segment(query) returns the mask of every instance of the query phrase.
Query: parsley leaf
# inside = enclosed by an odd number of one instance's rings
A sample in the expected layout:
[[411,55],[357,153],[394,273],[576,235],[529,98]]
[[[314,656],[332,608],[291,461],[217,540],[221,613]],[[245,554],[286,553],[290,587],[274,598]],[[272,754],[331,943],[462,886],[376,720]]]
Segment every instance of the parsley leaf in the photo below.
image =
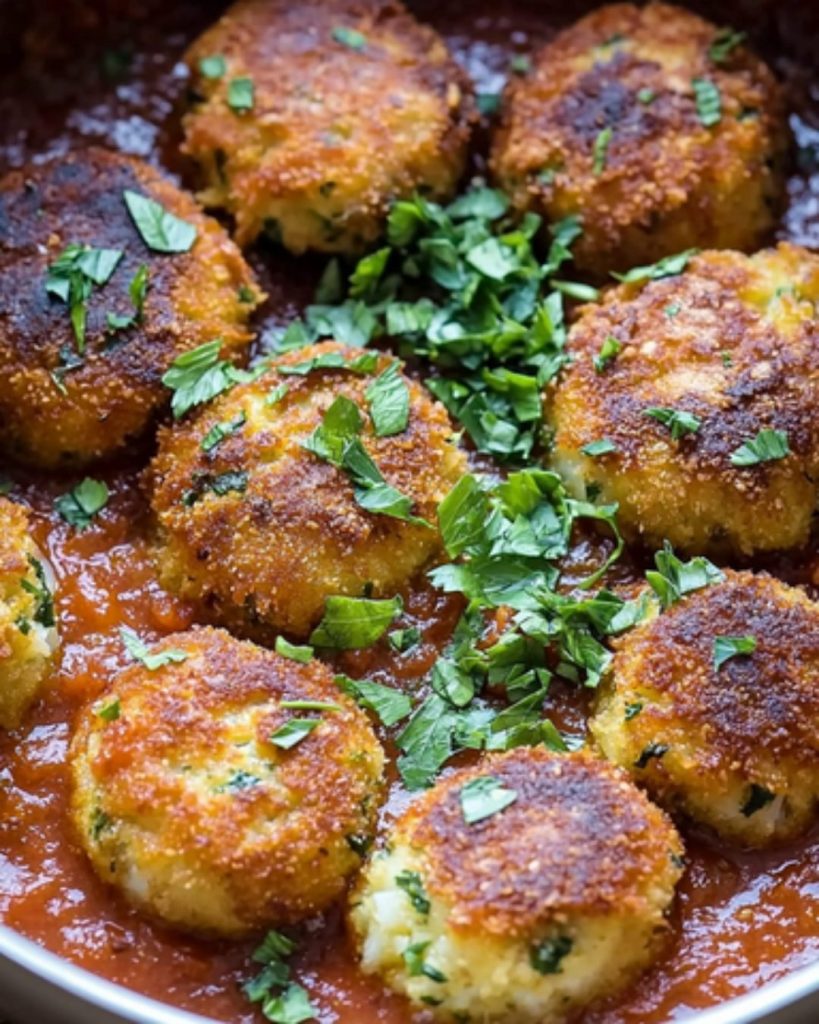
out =
[[48,268],[45,286],[46,292],[67,304],[78,352],[84,354],[86,339],[87,302],[95,285],[100,287],[106,284],[114,272],[123,255],[122,250],[100,249],[72,243],[68,245]]
[[277,372],[281,375],[305,376],[317,370],[330,369],[343,369],[358,374],[369,374],[373,372],[377,364],[378,357],[376,352],[366,352],[351,358],[340,352],[334,351],[326,353],[322,353],[300,363],[277,367]]
[[739,31],[727,26],[718,30],[709,46],[708,53],[709,58],[716,64],[722,64],[726,63],[736,48],[743,43],[747,36],[747,32]]
[[593,174],[599,176],[605,168],[608,148],[612,138],[613,129],[609,126],[600,131],[595,138],[593,146]]
[[195,226],[175,216],[154,200],[131,190],[124,190],[123,197],[128,211],[142,239],[151,251],[174,254],[190,251],[198,234]]
[[216,339],[179,355],[162,378],[162,383],[174,392],[171,405],[174,418],[179,420],[191,409],[212,399],[230,388],[235,383],[247,378],[226,360],[221,359],[219,354],[223,343],[221,339]]
[[121,627],[119,631],[122,642],[131,657],[142,664],[151,672],[169,664],[178,664],[187,660],[188,656],[187,652],[181,650],[170,648],[151,653],[150,649],[133,629],[129,627]]
[[365,393],[370,406],[370,413],[375,434],[380,437],[396,435],[404,432],[408,426],[410,411],[410,398],[409,389],[400,371],[400,365],[396,360],[372,382]]
[[93,519],[107,504],[109,497],[109,491],[106,483],[90,478],[86,478],[67,493],[59,497],[55,502],[55,507],[60,516],[68,523],[79,530],[83,530],[90,526]]
[[437,983],[444,983],[448,980],[445,974],[425,961],[424,954],[430,945],[430,940],[409,945],[403,950],[402,955],[410,977],[424,976]]
[[293,718],[276,729],[269,737],[271,743],[282,749],[289,750],[298,744],[321,724],[321,719],[305,719]]
[[774,429],[762,429],[755,437],[735,449],[730,458],[731,464],[736,467],[747,467],[771,461],[783,459],[790,453],[789,440],[786,432]]
[[216,447],[226,438],[239,431],[246,422],[246,417],[243,411],[235,416],[232,420],[224,421],[214,424],[203,438],[200,445],[201,449],[206,452],[210,452]]
[[337,675],[334,680],[341,690],[355,700],[361,707],[374,712],[385,727],[391,727],[409,715],[412,707],[410,699],[407,695],[390,687],[367,680],[354,680],[345,675]]
[[270,931],[261,945],[253,954],[253,960],[263,965],[261,971],[243,986],[243,992],[250,1002],[262,1004],[262,1015],[273,1024],[301,1024],[305,1021],[317,1019],[318,1013],[312,1005],[304,988],[291,980],[289,964],[285,961],[296,949],[295,943],[285,935],[275,931]]
[[334,40],[350,49],[360,52],[364,50],[367,44],[367,39],[362,33],[354,29],[340,25],[333,28],[331,34]]
[[617,445],[611,440],[607,438],[603,438],[591,442],[581,447],[581,452],[586,455],[592,457],[596,457],[617,451]]
[[94,713],[101,719],[107,723],[114,722],[120,718],[121,708],[120,698],[114,697],[106,701],[102,702],[94,708]]
[[421,876],[418,872],[403,869],[395,878],[396,885],[406,893],[414,909],[422,916],[428,915],[431,909],[431,903],[426,893]]
[[228,83],[227,98],[228,106],[237,113],[244,113],[253,109],[255,100],[254,93],[254,85],[252,79],[248,77],[238,77],[233,79]]
[[617,338],[609,334],[603,342],[597,355],[593,357],[593,365],[595,370],[598,374],[603,372],[609,364],[613,362],[622,349],[622,345]]
[[574,943],[570,937],[562,935],[552,939],[547,939],[531,947],[530,952],[530,965],[539,973],[545,975],[562,973],[561,963],[571,951]]
[[471,780],[463,786],[460,792],[460,800],[464,821],[469,825],[477,823],[502,811],[516,801],[518,795],[514,790],[508,789],[498,778],[491,776],[480,776]]
[[364,648],[372,645],[385,633],[402,609],[403,605],[400,597],[385,599],[356,598],[337,595],[327,597],[323,618],[310,637],[310,643],[315,646],[347,650]]
[[693,78],[692,82],[697,112],[700,122],[706,127],[713,127],[720,122],[722,115],[722,103],[720,91],[716,83],[709,79],[703,78]]
[[702,421],[695,415],[684,411],[665,407],[651,407],[644,410],[643,415],[655,419],[670,430],[672,440],[676,441],[689,434],[696,433],[699,429]]
[[665,257],[654,264],[633,268],[624,274],[611,271],[611,276],[623,283],[631,283],[662,279],[667,277],[681,274],[686,268],[690,260],[696,255],[699,250],[692,248],[671,256]]
[[290,660],[306,664],[312,660],[314,654],[313,647],[306,645],[294,645],[289,642],[281,635],[276,638],[275,645],[275,650],[277,654]]
[[756,637],[749,635],[741,636],[718,636],[714,637],[713,658],[714,671],[718,671],[725,662],[737,656],[753,654],[757,647]]
[[667,608],[678,601],[687,594],[722,581],[725,577],[720,570],[704,557],[698,556],[685,563],[675,556],[670,544],[665,542],[663,549],[655,554],[656,571],[646,571],[646,578],[659,599],[662,607]]
[[217,80],[221,78],[225,75],[227,66],[224,56],[217,54],[200,58],[198,65],[200,73],[206,78],[213,80]]
[[30,554],[27,558],[30,568],[33,570],[36,582],[27,577],[23,577],[20,582],[21,588],[35,598],[36,603],[32,618],[39,624],[49,629],[56,625],[56,619],[53,594],[50,588],[46,570],[41,561]]

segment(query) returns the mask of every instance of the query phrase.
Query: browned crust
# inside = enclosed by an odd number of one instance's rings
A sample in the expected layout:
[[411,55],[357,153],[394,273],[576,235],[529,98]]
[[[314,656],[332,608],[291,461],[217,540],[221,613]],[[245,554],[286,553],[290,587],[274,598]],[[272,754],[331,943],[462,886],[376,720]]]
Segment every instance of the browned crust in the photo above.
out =
[[[734,50],[726,64],[715,64],[707,54],[718,28],[681,7],[651,2],[643,8],[630,4],[604,5],[559,34],[537,55],[531,75],[511,81],[505,96],[503,118],[493,142],[491,165],[500,184],[510,192],[517,208],[536,209],[554,220],[574,213],[583,216],[585,234],[573,247],[578,263],[600,274],[647,262],[692,245],[749,249],[761,243],[773,226],[784,183],[782,168],[788,140],[782,93],[768,68],[743,45]],[[721,92],[723,115],[717,127],[706,127],[699,120],[691,81],[695,78],[709,78]],[[595,170],[595,142],[603,128],[612,128],[603,169]],[[651,102],[641,102],[640,93],[647,89],[655,95]],[[555,171],[551,180],[540,177],[547,167]]]
[[[149,471],[153,504],[165,548],[163,574],[169,584],[183,587],[218,618],[249,628],[267,623],[302,634],[319,618],[327,594],[363,595],[369,582],[376,597],[401,585],[439,549],[438,531],[365,511],[356,503],[348,475],[303,449],[302,444],[335,398],[344,395],[358,404],[365,424],[362,441],[388,483],[412,499],[414,514],[435,524],[438,504],[465,467],[465,456],[449,441],[453,430],[445,410],[416,383],[408,380],[411,404],[408,428],[402,435],[375,438],[363,395],[375,376],[359,376],[343,370],[317,370],[303,377],[278,374],[277,367],[303,362],[322,352],[342,352],[352,358],[361,353],[330,342],[283,356],[256,382],[238,387],[191,422],[160,433],[160,450]],[[284,382],[289,389],[283,400],[265,410],[263,420],[246,426],[209,453],[201,451],[201,440],[215,423],[229,421]],[[248,473],[247,490],[219,496],[209,493],[187,508],[182,500],[198,479],[236,471]],[[392,356],[379,355],[375,375],[394,362]],[[179,582],[180,570],[189,575],[189,582]]]
[[[749,502],[764,492],[772,473],[786,469],[819,477],[819,422],[815,413],[819,391],[819,371],[816,360],[819,338],[812,302],[819,296],[819,256],[784,242],[775,251],[783,278],[800,293],[798,302],[784,295],[781,324],[751,301],[750,293],[763,287],[757,282],[762,260],[774,257],[774,250],[749,258],[735,252],[705,252],[692,260],[683,274],[642,285],[620,285],[608,291],[600,304],[585,306],[570,333],[569,349],[574,361],[553,393],[557,448],[573,451],[605,436],[617,444],[617,452],[604,457],[627,470],[641,464],[649,452],[663,451],[679,476],[681,494],[687,481],[704,473],[723,480],[726,487],[743,491]],[[730,464],[731,453],[764,428],[786,431],[793,455],[781,461],[737,469]],[[670,407],[696,415],[702,421],[698,431],[674,442],[666,426],[644,415],[647,407]],[[616,339],[623,348],[600,374],[592,364],[608,336]]]
[[[261,211],[267,198],[324,205],[319,197],[336,188],[346,196],[347,208],[336,212],[321,249],[338,250],[332,234],[354,249],[375,236],[373,220],[382,221],[390,201],[423,187],[432,198],[445,198],[453,189],[465,165],[466,149],[475,112],[469,81],[434,30],[417,22],[400,3],[389,0],[332,0],[316,5],[293,4],[285,0],[239,0],[185,54],[195,94],[203,98],[184,119],[185,151],[204,166],[209,186],[207,201],[226,206],[237,216],[237,239],[245,245],[263,228]],[[255,98],[253,111],[239,116],[226,103],[229,80],[244,76],[252,78]],[[201,57],[223,54],[229,71],[219,82],[203,77],[198,67]],[[362,33],[367,41],[363,50],[355,50],[332,36],[339,27]]]
[[[330,670],[317,660],[305,665],[235,639],[219,629],[202,628],[165,637],[153,650],[185,650],[189,659],[151,672],[140,665],[130,666],[115,679],[102,698],[120,700],[120,718],[107,724],[90,707],[80,716],[71,750],[75,778],[74,811],[81,815],[89,795],[78,790],[82,776],[79,761],[87,757],[91,736],[100,744],[89,762],[100,809],[114,821],[152,830],[163,856],[174,849],[195,872],[198,863],[206,873],[217,872],[231,889],[249,927],[272,920],[293,920],[317,909],[342,891],[345,875],[360,862],[346,836],[370,837],[380,797],[382,751],[365,714],[335,688]],[[198,773],[231,757],[230,714],[261,707],[251,740],[270,761],[270,779],[226,795],[203,798],[180,769],[188,760]],[[280,700],[324,701],[339,707],[322,714],[322,725],[287,752],[270,744],[269,735],[290,718],[313,717],[318,713],[280,709]],[[328,880],[323,861],[337,868]]]
[[22,506],[0,496],[0,595],[7,581],[15,586],[19,586],[19,578],[28,574],[30,568],[25,556],[25,549],[30,528],[28,511]]
[[[135,158],[92,148],[7,174],[0,186],[0,358],[5,368],[0,404],[0,440],[11,455],[47,467],[85,463],[106,455],[141,433],[169,396],[160,378],[177,355],[217,336],[224,340],[223,354],[242,357],[250,340],[247,319],[261,296],[250,270],[222,228],[199,210],[193,199],[152,168]],[[125,251],[109,284],[94,289],[88,303],[87,352],[83,366],[64,375],[65,396],[60,393],[50,374],[61,365],[60,351],[77,354],[67,306],[45,292],[47,268],[70,242]],[[190,253],[169,255],[154,253],[145,245],[132,222],[121,194],[127,188],[155,199],[169,211],[196,226],[198,234]],[[149,285],[142,324],[112,336],[106,333],[106,313],[132,314],[128,283],[142,263],[149,267]],[[253,300],[240,302],[239,289],[249,289]]]
[[[423,879],[429,894],[446,902],[449,926],[459,929],[475,928],[503,936],[525,936],[575,915],[655,915],[658,910],[649,893],[653,883],[668,879],[669,893],[679,873],[669,858],[682,852],[681,841],[669,819],[642,794],[619,769],[588,755],[556,755],[542,748],[522,748],[489,757],[477,766],[451,775],[414,803],[397,825],[397,831],[424,859]],[[474,777],[492,775],[517,794],[517,800],[504,811],[473,825],[464,823],[459,791]]]
[[[615,688],[626,687],[636,700],[644,693],[646,704],[633,723],[658,742],[670,741],[680,728],[703,741],[696,743],[696,764],[704,779],[715,779],[738,771],[764,785],[773,766],[804,767],[814,771],[819,767],[819,607],[799,591],[763,574],[726,571],[725,581],[692,594],[621,640],[612,668]],[[717,671],[713,666],[715,636],[754,636],[757,646],[753,654],[730,659]],[[650,771],[661,783],[664,773],[662,759],[652,759]]]

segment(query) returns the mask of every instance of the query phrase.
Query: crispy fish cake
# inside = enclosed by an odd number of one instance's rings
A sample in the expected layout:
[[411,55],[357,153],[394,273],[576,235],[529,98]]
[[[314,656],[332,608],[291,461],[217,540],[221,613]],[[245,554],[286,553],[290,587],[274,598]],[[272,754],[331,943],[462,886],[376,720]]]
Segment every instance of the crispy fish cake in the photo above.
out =
[[328,252],[357,251],[381,235],[390,201],[420,191],[432,199],[449,199],[464,169],[473,107],[467,80],[434,30],[417,22],[400,3],[381,0],[334,0],[297,4],[281,0],[240,0],[193,45],[186,58],[193,77],[194,106],[184,119],[184,151],[200,165],[206,186],[201,196],[206,205],[225,208],[235,216],[237,240],[244,246],[264,230],[295,253],[310,249]]
[[[389,986],[444,1020],[555,1022],[625,984],[650,962],[658,947],[681,868],[682,843],[670,821],[619,770],[587,755],[555,755],[542,748],[519,748],[447,777],[410,806],[396,824],[383,851],[374,855],[352,894],[349,919],[365,972],[380,974]],[[466,815],[477,811],[489,815],[469,824]]]
[[659,802],[710,826],[726,839],[754,846],[793,837],[811,824],[819,801],[819,607],[798,590],[765,575],[727,571],[724,581],[696,592],[626,635],[618,645],[610,679],[602,690],[590,728],[604,755],[631,771]]
[[575,493],[620,502],[620,524],[628,538],[657,547],[666,539],[686,551],[726,556],[797,547],[807,541],[816,501],[819,476],[819,370],[816,357],[819,346],[815,304],[819,297],[819,258],[798,247],[785,244],[749,257],[734,252],[707,252],[693,259],[681,275],[614,287],[598,305],[585,307],[570,333],[569,347],[575,360],[550,396],[547,416],[554,435],[552,463]]
[[[166,404],[168,393],[160,379],[177,355],[215,337],[222,337],[224,355],[241,356],[250,341],[247,318],[261,297],[248,266],[218,223],[200,212],[193,199],[140,160],[92,148],[8,174],[0,184],[0,443],[14,458],[48,468],[76,466],[106,457],[143,433],[153,416]],[[123,199],[126,189],[156,202],[167,213],[186,222],[180,229],[152,208],[154,238],[196,233],[188,252],[158,252],[145,242]]]
[[20,725],[27,711],[38,695],[58,644],[53,595],[53,576],[50,567],[30,535],[29,515],[23,507],[0,497],[0,728],[11,729]]
[[[160,573],[164,586],[198,603],[206,617],[258,636],[272,629],[304,636],[321,616],[328,595],[389,597],[441,548],[437,528],[366,510],[355,498],[350,473],[304,447],[337,398],[354,403],[361,428],[361,443],[386,482],[409,500],[411,515],[435,524],[437,505],[465,469],[465,457],[455,444],[447,412],[416,383],[402,376],[394,358],[330,343],[302,349],[276,360],[265,374],[214,402],[195,421],[162,431],[159,450],[150,470],[153,508],[158,521]],[[407,402],[407,424],[389,436],[376,436],[367,392],[385,372],[396,386],[398,402]],[[213,447],[209,439],[221,424],[227,435]],[[371,364],[365,372],[360,369],[362,356]],[[307,369],[319,358],[325,368]]]
[[690,247],[736,248],[749,251],[768,240],[784,188],[783,164],[788,138],[781,92],[769,69],[734,36],[684,9],[658,2],[641,8],[628,3],[603,6],[558,35],[537,55],[531,75],[514,80],[505,95],[502,123],[493,141],[491,164],[496,178],[519,210],[533,209],[552,220],[580,214],[585,231],[573,249],[578,266],[601,275],[650,262]]
[[169,636],[152,653],[165,656],[166,663],[155,670],[137,663],[118,676],[100,700],[81,714],[71,747],[72,811],[80,842],[100,877],[120,889],[133,904],[168,924],[188,931],[235,937],[259,928],[296,921],[328,906],[343,890],[346,878],[360,863],[358,851],[371,840],[381,789],[383,752],[364,713],[336,690],[330,670],[316,660],[304,665],[238,640],[219,630],[203,629]]

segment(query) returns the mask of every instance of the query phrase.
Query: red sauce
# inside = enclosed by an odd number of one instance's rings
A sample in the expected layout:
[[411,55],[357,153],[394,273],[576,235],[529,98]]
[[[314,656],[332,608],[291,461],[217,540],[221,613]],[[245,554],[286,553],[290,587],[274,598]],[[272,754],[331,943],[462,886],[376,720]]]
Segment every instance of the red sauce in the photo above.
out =
[[[130,625],[147,638],[188,626],[192,611],[162,591],[155,581],[145,530],[145,505],[134,468],[108,473],[113,499],[93,527],[80,535],[55,518],[51,504],[72,481],[19,480],[14,495],[34,509],[37,535],[57,571],[63,658],[48,693],[23,730],[0,738],[0,920],[83,967],[169,1003],[235,1024],[256,1019],[238,988],[251,971],[251,944],[208,943],[179,936],[142,919],[98,882],[74,842],[66,817],[66,750],[76,709],[97,696],[125,662],[117,627]],[[179,173],[175,111],[185,83],[176,61],[187,42],[213,18],[218,4],[116,1],[27,5],[15,0],[4,8],[0,47],[19,56],[22,33],[28,33],[20,67],[8,56],[0,82],[0,164],[19,165],[39,153],[62,152],[70,145],[100,142],[145,156]],[[705,837],[688,832],[689,867],[680,888],[672,936],[662,959],[631,991],[586,1016],[588,1024],[653,1024],[753,989],[819,956],[819,830],[788,849],[750,854],[718,848]],[[746,27],[786,81],[792,94],[794,132],[804,148],[791,180],[781,235],[808,245],[819,245],[819,145],[819,86],[808,75],[819,34],[819,14],[762,3],[707,4],[709,17]],[[404,1003],[358,972],[337,911],[302,926],[296,972],[326,1022],[404,1024],[412,1019]],[[559,3],[517,3],[502,15],[494,4],[424,2],[419,10],[445,34],[485,91],[496,91],[512,52],[527,52],[566,19]],[[380,677],[411,691],[417,689],[458,616],[457,604],[420,585],[407,594],[407,618],[423,628],[424,644],[404,658],[379,651],[345,655],[341,666],[352,675]],[[316,263],[268,254],[254,254],[271,296],[261,330],[292,315],[314,280]],[[549,710],[564,728],[577,733],[583,729],[583,698],[568,687],[554,686]],[[788,579],[819,586],[819,555],[815,548],[772,567]],[[395,779],[382,817],[385,827],[408,799]],[[587,540],[574,553],[578,564],[594,554]]]

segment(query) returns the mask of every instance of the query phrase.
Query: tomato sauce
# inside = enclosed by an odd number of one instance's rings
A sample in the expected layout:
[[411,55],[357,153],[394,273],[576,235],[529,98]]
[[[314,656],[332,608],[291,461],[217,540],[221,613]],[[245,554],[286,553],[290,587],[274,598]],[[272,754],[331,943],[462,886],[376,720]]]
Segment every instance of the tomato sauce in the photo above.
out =
[[[67,819],[66,753],[75,713],[96,697],[127,661],[117,630],[128,624],[148,640],[192,624],[192,610],[157,586],[150,555],[145,502],[139,484],[139,464],[102,473],[113,492],[109,505],[86,532],[78,533],[57,518],[52,501],[75,481],[34,479],[5,466],[16,485],[11,496],[32,506],[37,538],[56,570],[62,658],[46,695],[21,731],[0,737],[0,920],[74,963],[157,999],[234,1024],[257,1019],[238,987],[252,972],[252,945],[205,942],[180,936],[141,918],[97,880],[75,843]],[[218,4],[151,0],[28,4],[11,0],[0,7],[0,169],[72,147],[96,142],[138,154],[179,175],[185,170],[177,154],[177,115],[186,80],[177,60],[186,45],[218,13]],[[657,1024],[741,994],[819,957],[819,830],[786,848],[750,854],[725,848],[687,829],[688,869],[681,884],[669,944],[656,965],[631,990],[585,1015],[586,1024]],[[766,2],[707,4],[710,18],[745,28],[788,85],[798,151],[780,234],[806,245],[819,247],[819,84],[809,74],[819,33],[819,12]],[[441,30],[484,92],[495,92],[501,85],[512,53],[527,53],[569,17],[558,0],[507,5],[423,2],[418,11]],[[405,1024],[413,1018],[404,1003],[358,972],[337,910],[298,928],[297,979],[306,986],[323,1022]],[[381,648],[343,655],[338,668],[416,691],[458,618],[459,606],[421,583],[406,594],[406,623],[421,627],[424,643],[400,657]],[[262,347],[266,330],[294,315],[312,290],[319,264],[266,251],[251,255],[270,296],[259,328]],[[557,683],[550,693],[548,712],[568,732],[583,733],[585,696]],[[813,549],[768,567],[791,581],[819,587],[819,554]],[[409,799],[393,775],[383,828]],[[597,546],[587,538],[574,551],[568,572],[581,572]],[[474,167],[482,167],[479,138]]]

